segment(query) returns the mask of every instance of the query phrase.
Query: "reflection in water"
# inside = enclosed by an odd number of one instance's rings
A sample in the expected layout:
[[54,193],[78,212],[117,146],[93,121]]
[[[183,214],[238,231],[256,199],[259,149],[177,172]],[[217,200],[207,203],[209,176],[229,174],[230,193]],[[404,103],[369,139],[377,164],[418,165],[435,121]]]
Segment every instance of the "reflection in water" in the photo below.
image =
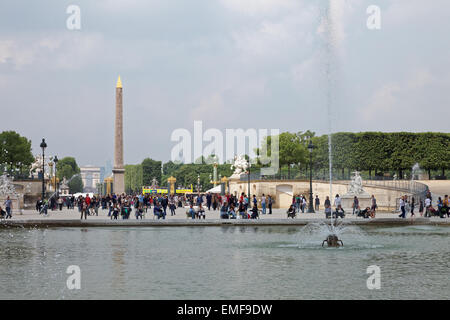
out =
[[[333,299],[424,299],[442,299],[450,294],[448,273],[450,257],[450,249],[448,243],[449,227],[418,228],[414,226],[390,228],[348,226],[341,235],[346,246],[339,248],[321,248],[323,235],[312,228],[290,227],[241,226],[237,227],[210,227],[92,228],[28,229],[0,230],[0,237],[5,240],[0,250],[0,298],[103,299]],[[379,265],[382,271],[382,291],[367,291],[366,283],[367,277],[366,270],[369,265]],[[79,265],[82,273],[82,290],[67,290],[65,283],[67,278],[66,269],[69,265]]]
[[109,232],[110,237],[110,241],[112,252],[112,274],[113,276],[112,281],[112,285],[114,289],[120,290],[120,288],[124,287],[125,283],[125,262],[124,258],[126,247],[124,244],[126,232],[120,231],[118,232]]

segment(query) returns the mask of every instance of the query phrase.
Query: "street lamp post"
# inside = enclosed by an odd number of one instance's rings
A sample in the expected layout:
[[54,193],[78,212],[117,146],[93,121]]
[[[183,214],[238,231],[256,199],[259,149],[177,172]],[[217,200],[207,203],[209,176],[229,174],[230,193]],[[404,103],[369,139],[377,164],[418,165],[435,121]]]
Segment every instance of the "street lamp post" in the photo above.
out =
[[56,195],[58,198],[58,190],[57,173],[57,164],[59,160],[56,155],[55,155],[53,159],[53,161],[55,165],[55,189]]
[[198,173],[197,185],[198,197],[200,194],[200,176]]
[[310,191],[309,204],[308,213],[315,213],[313,206],[313,202],[312,183],[312,153],[314,146],[312,143],[312,141],[310,139],[308,146],[308,150],[310,154]]
[[42,200],[44,203],[45,195],[45,183],[44,179],[45,173],[45,149],[47,146],[47,145],[44,138],[43,138],[41,143],[40,146],[42,150]]

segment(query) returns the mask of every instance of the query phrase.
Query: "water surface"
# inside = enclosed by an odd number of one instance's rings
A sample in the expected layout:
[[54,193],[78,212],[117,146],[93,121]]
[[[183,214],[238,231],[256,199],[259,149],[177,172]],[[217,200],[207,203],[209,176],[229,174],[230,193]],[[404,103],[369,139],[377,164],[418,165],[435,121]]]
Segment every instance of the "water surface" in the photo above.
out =
[[[321,248],[323,235],[300,227],[285,226],[277,227],[227,227],[139,227],[31,229],[1,229],[0,266],[0,299],[7,299],[448,299],[450,292],[449,270],[450,252],[448,227],[414,226],[390,228],[370,227],[350,227],[340,236],[344,242],[344,248]],[[81,290],[69,290],[66,285],[68,265],[78,265],[81,270]],[[381,290],[368,290],[366,284],[368,276],[366,270],[371,264],[381,267]]]

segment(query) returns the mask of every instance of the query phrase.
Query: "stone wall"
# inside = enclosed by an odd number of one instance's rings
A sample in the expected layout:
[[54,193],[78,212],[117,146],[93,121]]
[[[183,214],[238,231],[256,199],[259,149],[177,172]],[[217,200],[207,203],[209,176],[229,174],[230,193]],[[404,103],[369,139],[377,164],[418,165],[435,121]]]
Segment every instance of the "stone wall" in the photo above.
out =
[[[269,181],[259,180],[250,182],[251,195],[255,194],[259,198],[262,194],[271,195],[274,201],[273,208],[288,208],[291,203],[293,195],[302,194],[309,200],[309,181],[293,180],[273,180]],[[402,191],[378,187],[364,187],[364,190],[370,195],[374,195],[377,201],[378,208],[381,210],[394,211],[396,208],[397,199],[403,195],[411,195]],[[330,187],[329,183],[323,182],[313,181],[312,186],[314,199],[317,194],[320,200],[322,211],[324,201],[330,194]],[[248,181],[230,180],[230,193],[240,195],[243,191],[246,195],[248,192]],[[347,192],[348,184],[343,182],[337,182],[332,184],[332,196],[331,200],[332,204],[336,194],[343,195]]]

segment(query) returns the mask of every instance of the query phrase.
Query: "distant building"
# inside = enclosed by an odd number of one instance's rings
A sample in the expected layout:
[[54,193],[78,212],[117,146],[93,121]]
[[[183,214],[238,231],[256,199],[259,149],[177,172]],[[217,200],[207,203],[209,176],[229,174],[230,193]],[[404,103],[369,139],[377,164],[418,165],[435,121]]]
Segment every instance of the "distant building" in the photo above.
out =
[[100,167],[88,166],[83,166],[85,167],[80,167],[80,173],[83,183],[84,189],[83,187],[83,192],[86,193],[97,193],[97,186],[101,181],[101,169]]

